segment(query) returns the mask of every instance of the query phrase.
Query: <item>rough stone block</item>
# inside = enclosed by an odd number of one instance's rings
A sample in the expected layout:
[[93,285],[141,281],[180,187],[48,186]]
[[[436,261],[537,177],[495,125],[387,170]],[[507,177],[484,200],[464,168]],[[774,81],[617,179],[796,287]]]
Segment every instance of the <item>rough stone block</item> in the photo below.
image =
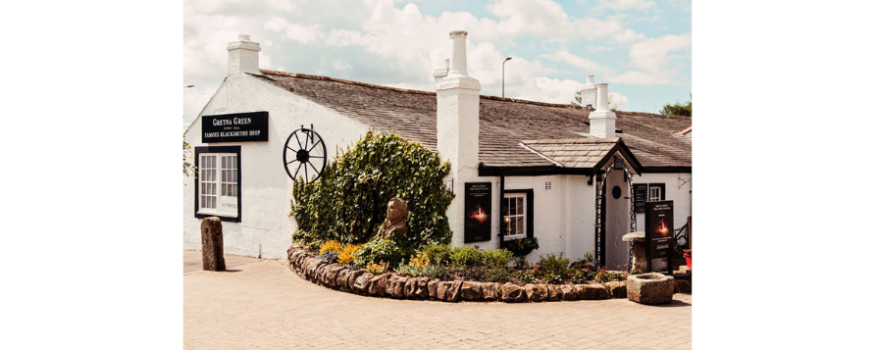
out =
[[608,299],[610,298],[610,294],[606,287],[600,284],[580,284],[576,285],[578,292],[578,298],[581,300],[595,300]]
[[223,242],[222,225],[221,220],[217,217],[211,217],[202,219],[201,227],[202,249],[202,268],[206,271],[225,271],[226,269],[223,253]]
[[390,296],[397,298],[405,298],[404,289],[406,283],[409,278],[407,277],[402,277],[398,276],[393,280],[391,287],[390,286],[391,291]]
[[415,298],[416,290],[417,284],[418,286],[418,282],[417,278],[413,277],[408,277],[408,278],[403,288],[404,293],[404,297],[411,299]]
[[347,280],[344,282],[349,289],[356,293],[358,293],[358,291],[354,290],[354,286],[358,278],[366,272],[363,270],[350,270],[347,274]]
[[549,295],[548,293],[546,284],[526,284],[525,289],[526,294],[528,301],[533,302],[538,302],[547,300]]
[[501,296],[501,300],[507,302],[522,302],[526,301],[526,294],[525,289],[513,283],[508,282],[501,286],[500,292]]
[[414,292],[414,297],[421,299],[426,299],[429,297],[428,288],[428,277],[420,277],[416,279],[416,288]]
[[437,299],[442,300],[447,300],[447,291],[451,289],[454,282],[450,281],[443,281],[438,283],[437,288]]
[[479,300],[481,296],[481,282],[469,282],[467,281],[462,283],[461,290],[461,297],[466,300]]
[[370,279],[372,279],[373,275],[369,273],[365,272],[357,277],[352,288],[356,293],[363,294],[369,294],[368,288]]
[[577,290],[574,285],[570,284],[565,284],[560,286],[563,294],[562,296],[562,300],[565,301],[573,301],[578,299],[578,294]]
[[627,291],[628,299],[639,303],[651,305],[656,304],[668,303],[672,301],[672,296],[675,285],[673,276],[668,276],[658,273],[645,273],[647,274],[633,275],[627,279]]
[[446,293],[447,301],[454,302],[459,301],[461,292],[462,281],[457,280],[452,282],[452,284]]
[[347,292],[351,291],[348,282],[349,275],[352,271],[346,268],[347,267],[343,267],[338,273],[336,278],[335,283],[336,288],[342,291]]
[[389,273],[384,273],[371,278],[368,284],[368,294],[375,296],[385,296],[389,294],[390,287],[389,282],[391,278],[396,275]]
[[608,282],[605,286],[609,292],[612,298],[627,298],[627,293],[626,282]]
[[501,286],[497,283],[481,283],[481,289],[482,299],[488,301],[493,301],[498,299],[499,295],[498,291]]
[[433,279],[427,282],[427,284],[428,294],[430,299],[438,299],[438,293],[437,291],[440,280],[436,279]]

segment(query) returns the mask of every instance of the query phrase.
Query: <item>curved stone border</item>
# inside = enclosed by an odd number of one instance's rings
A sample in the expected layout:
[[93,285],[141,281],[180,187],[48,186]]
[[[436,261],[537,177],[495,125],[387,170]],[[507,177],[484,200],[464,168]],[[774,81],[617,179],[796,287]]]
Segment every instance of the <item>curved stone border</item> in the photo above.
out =
[[437,300],[449,302],[468,301],[540,302],[549,301],[598,300],[613,298],[627,298],[626,282],[609,282],[605,284],[528,284],[521,286],[509,282],[504,284],[496,283],[464,281],[441,281],[437,279],[430,280],[426,277],[405,277],[389,272],[375,276],[363,270],[353,270],[336,263],[330,263],[316,258],[316,254],[294,245],[288,249],[289,269],[301,277],[314,283],[333,289],[367,296],[422,300]]

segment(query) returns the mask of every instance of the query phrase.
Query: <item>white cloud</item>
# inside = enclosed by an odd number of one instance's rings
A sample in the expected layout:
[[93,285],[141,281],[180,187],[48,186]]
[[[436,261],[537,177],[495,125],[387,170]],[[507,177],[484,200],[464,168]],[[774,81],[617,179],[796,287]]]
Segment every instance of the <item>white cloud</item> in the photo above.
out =
[[284,12],[290,12],[295,8],[295,4],[289,0],[266,0],[268,7],[272,9],[277,10]]
[[612,78],[612,82],[640,85],[656,85],[660,84],[673,85],[683,84],[688,82],[678,79],[679,73],[670,69],[669,64],[674,56],[670,55],[675,52],[680,52],[679,58],[687,55],[691,45],[691,35],[689,32],[681,35],[666,35],[659,38],[646,39],[633,44],[630,48],[630,65],[636,68]]
[[539,56],[560,62],[564,62],[581,69],[589,74],[600,73],[604,73],[610,71],[605,67],[603,67],[597,63],[588,59],[570,53],[565,49],[549,54],[543,54]]
[[590,51],[596,52],[605,51],[613,51],[615,47],[609,46],[597,46],[589,44],[587,46],[587,50]]
[[343,71],[348,70],[352,68],[353,67],[339,59],[332,61],[332,67],[337,71]]
[[306,44],[313,43],[320,40],[324,37],[319,25],[315,24],[304,25],[296,23],[290,23],[285,18],[279,17],[273,17],[264,24],[264,28],[276,32],[284,32],[286,39],[298,42],[302,44]]
[[622,44],[628,44],[632,43],[646,39],[645,35],[641,33],[638,33],[630,29],[626,29],[617,33],[613,35],[614,42],[615,41]]
[[611,9],[616,11],[639,10],[647,10],[652,8],[656,5],[654,1],[650,0],[598,0],[599,6],[598,4],[597,8],[606,8]]
[[616,108],[623,111],[629,111],[629,101],[628,97],[622,94],[614,92],[609,91],[609,101],[612,108]]

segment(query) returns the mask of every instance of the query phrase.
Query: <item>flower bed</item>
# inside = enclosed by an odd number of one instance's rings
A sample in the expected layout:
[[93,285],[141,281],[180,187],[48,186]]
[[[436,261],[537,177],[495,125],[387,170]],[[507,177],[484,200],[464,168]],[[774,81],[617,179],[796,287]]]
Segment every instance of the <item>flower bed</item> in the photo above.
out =
[[526,302],[592,300],[626,297],[626,282],[598,282],[554,284],[548,283],[528,283],[522,284],[472,281],[459,279],[449,280],[441,280],[436,278],[403,276],[392,272],[373,274],[363,269],[353,268],[317,258],[319,254],[305,249],[294,244],[288,251],[290,269],[304,279],[329,288],[362,295],[403,299],[436,300],[452,302],[465,301],[487,301]]

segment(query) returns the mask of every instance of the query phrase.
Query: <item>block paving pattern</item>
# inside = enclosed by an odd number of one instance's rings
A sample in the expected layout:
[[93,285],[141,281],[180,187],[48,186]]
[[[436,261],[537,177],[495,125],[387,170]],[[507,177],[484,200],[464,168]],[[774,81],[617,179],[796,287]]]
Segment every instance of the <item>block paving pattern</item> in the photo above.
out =
[[303,280],[289,270],[287,261],[225,256],[230,263],[226,272],[198,271],[192,263],[200,257],[200,252],[185,251],[184,290],[184,349],[191,349],[557,349],[691,349],[692,295],[675,293],[673,302],[662,306],[645,306],[623,299],[587,301],[511,304],[498,302],[484,303],[455,303],[401,300],[367,297],[328,289]]

